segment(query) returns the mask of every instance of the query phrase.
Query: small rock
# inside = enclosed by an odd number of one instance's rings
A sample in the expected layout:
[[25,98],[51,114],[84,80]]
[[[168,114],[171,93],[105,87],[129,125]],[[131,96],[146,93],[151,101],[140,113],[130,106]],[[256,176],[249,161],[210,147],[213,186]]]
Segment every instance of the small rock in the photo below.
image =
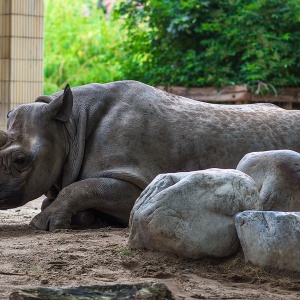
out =
[[285,212],[263,211],[245,211],[238,214],[235,219],[236,228],[244,253],[246,262],[250,262],[258,266],[269,267],[276,269],[292,271],[299,271],[300,269],[300,245],[300,212]]
[[48,284],[49,283],[49,279],[45,278],[42,278],[40,282],[41,282],[42,285]]
[[35,288],[23,289],[13,292],[8,299],[15,300],[45,299],[75,300],[86,299],[118,299],[122,300],[129,299],[152,300],[156,299],[167,300],[175,300],[172,294],[164,284],[154,283],[143,283],[141,284],[135,284],[129,285],[121,284],[101,286],[84,286],[65,289],[54,289],[42,287]]

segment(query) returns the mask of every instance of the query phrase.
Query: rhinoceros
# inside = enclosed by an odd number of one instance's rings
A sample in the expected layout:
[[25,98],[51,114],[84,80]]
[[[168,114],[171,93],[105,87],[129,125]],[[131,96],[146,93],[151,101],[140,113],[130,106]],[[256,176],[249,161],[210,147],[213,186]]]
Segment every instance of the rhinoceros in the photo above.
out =
[[0,209],[6,209],[20,206],[44,194],[51,203],[30,222],[38,229],[51,230],[71,227],[72,216],[89,209],[94,209],[114,218],[124,225],[128,224],[131,209],[135,201],[148,184],[160,173],[182,172],[212,168],[235,168],[243,156],[250,152],[278,149],[288,149],[300,152],[300,139],[297,134],[300,127],[300,113],[296,111],[288,111],[269,104],[259,104],[235,106],[203,103],[167,93],[142,83],[133,81],[120,81],[104,84],[89,84],[70,89],[68,84],[64,90],[51,95],[38,97],[34,103],[21,105],[8,113],[7,132],[0,131]]

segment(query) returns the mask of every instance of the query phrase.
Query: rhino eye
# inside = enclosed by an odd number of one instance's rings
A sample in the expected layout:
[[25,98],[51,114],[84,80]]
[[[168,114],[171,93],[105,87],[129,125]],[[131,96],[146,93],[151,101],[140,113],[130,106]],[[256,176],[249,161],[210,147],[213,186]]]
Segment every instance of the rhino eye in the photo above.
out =
[[16,158],[14,161],[15,164],[19,165],[23,165],[25,162],[25,158],[19,157],[21,158]]
[[29,163],[29,159],[22,153],[14,153],[12,159],[13,164],[16,169],[20,172],[25,171]]

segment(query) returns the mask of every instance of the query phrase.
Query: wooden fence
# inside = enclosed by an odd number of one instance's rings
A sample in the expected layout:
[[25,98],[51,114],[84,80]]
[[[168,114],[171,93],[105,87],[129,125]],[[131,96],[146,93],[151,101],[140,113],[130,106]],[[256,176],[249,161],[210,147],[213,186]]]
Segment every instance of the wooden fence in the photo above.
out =
[[169,92],[173,94],[182,96],[196,100],[201,101],[213,103],[241,104],[260,103],[264,102],[273,103],[277,105],[286,109],[300,109],[300,88],[279,88],[277,91],[277,96],[273,93],[269,93],[264,95],[257,95],[254,93],[249,91],[246,85],[238,85],[225,87],[219,89],[215,88],[195,88],[173,87],[168,87],[158,86],[159,89]]
[[6,115],[9,110],[22,103],[32,102],[37,96],[42,94],[43,90],[43,22],[44,11],[43,0],[0,0],[0,128],[3,129],[6,125]]

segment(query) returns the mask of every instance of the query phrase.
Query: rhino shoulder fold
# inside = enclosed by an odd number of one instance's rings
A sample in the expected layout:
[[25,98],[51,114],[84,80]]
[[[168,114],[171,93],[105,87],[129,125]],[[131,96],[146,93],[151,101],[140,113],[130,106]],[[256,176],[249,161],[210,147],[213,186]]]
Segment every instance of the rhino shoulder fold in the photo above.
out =
[[51,97],[44,95],[40,96],[38,96],[35,101],[36,102],[40,102],[49,104],[51,101],[52,100]]

